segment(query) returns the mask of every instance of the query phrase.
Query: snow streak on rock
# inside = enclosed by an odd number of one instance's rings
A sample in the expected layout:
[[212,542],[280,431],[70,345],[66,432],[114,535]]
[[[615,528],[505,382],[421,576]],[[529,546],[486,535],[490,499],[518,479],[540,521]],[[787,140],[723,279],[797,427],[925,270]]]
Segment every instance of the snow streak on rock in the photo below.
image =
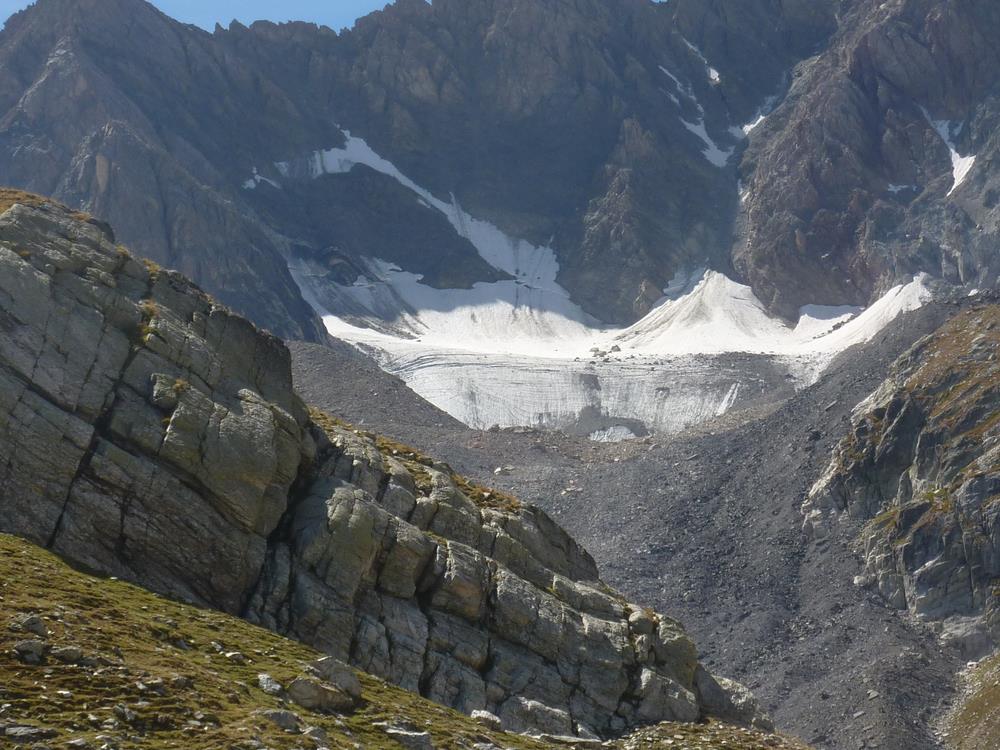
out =
[[962,124],[957,125],[948,120],[933,120],[925,109],[924,114],[930,124],[937,132],[949,149],[953,172],[953,184],[947,195],[952,195],[958,187],[962,185],[975,163],[976,155],[961,156],[957,150],[953,139],[961,133]]
[[[679,117],[684,127],[698,137],[705,144],[702,152],[706,159],[715,166],[722,168],[726,166],[735,149],[722,149],[709,134],[706,129],[704,108],[697,100],[690,85],[682,84],[680,80],[664,66],[659,66],[661,71],[671,79],[680,93],[692,102],[700,115],[693,121],[688,120],[683,114]],[[667,92],[671,99],[680,107],[680,102],[676,95]]]

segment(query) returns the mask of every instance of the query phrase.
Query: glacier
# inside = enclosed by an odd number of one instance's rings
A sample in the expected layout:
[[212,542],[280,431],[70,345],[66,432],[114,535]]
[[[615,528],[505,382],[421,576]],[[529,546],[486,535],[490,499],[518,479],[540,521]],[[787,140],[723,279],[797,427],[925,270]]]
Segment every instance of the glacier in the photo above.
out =
[[444,201],[417,185],[360,139],[345,131],[346,145],[275,165],[283,179],[305,179],[348,171],[362,163],[398,180],[431,208],[441,212],[489,264],[508,273],[512,279],[478,283],[467,289],[435,289],[420,282],[422,277],[376,257],[361,260],[362,273],[353,284],[333,283],[324,267],[305,258],[290,258],[289,269],[307,302],[319,313],[329,333],[369,353],[386,371],[402,378],[417,394],[473,428],[526,427],[558,429],[604,441],[678,431],[768,401],[814,382],[839,351],[871,339],[900,313],[920,306],[931,297],[924,275],[896,287],[867,308],[806,306],[794,326],[771,316],[749,288],[715,271],[694,268],[675,277],[654,309],[632,326],[611,329],[586,314],[557,282],[559,263],[553,249],[510,237],[493,224],[468,215],[456,200]]

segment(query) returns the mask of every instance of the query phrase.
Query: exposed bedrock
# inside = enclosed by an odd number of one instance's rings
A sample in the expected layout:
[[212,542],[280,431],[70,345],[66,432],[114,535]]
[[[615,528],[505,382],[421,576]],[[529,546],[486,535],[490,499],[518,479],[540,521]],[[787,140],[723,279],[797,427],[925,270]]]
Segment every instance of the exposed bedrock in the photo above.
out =
[[1000,418],[997,351],[1000,340],[1000,305],[978,305],[959,314],[934,334],[920,341],[895,364],[886,382],[854,411],[850,433],[838,446],[826,472],[812,489],[803,507],[806,533],[820,537],[830,534],[844,515],[866,522],[858,542],[865,568],[855,583],[875,588],[890,605],[937,623],[946,639],[956,641],[970,658],[981,656],[992,648],[1000,635],[1000,607],[997,600],[1000,571]]

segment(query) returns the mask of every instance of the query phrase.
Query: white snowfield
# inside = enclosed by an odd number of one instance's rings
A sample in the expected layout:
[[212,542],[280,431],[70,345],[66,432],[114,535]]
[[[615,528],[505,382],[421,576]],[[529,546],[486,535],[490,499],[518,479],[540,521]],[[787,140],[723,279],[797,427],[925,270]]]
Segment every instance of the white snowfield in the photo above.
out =
[[931,297],[924,276],[894,288],[867,309],[808,306],[795,327],[769,315],[750,289],[714,271],[696,270],[675,279],[654,311],[625,329],[604,327],[580,309],[556,280],[559,266],[553,250],[507,236],[492,224],[468,216],[455,201],[443,202],[411,181],[358,138],[347,135],[346,147],[318,153],[298,163],[278,165],[286,180],[347,171],[361,163],[399,180],[430,210],[440,211],[489,264],[514,276],[513,280],[476,284],[470,289],[437,290],[420,283],[420,276],[378,259],[368,259],[365,272],[352,286],[329,282],[324,268],[299,259],[289,262],[292,275],[333,336],[358,345],[373,355],[385,370],[401,377],[416,393],[474,428],[529,426],[570,429],[609,441],[651,432],[674,432],[718,416],[792,382],[799,387],[813,382],[838,352],[871,339],[900,313],[920,306]]

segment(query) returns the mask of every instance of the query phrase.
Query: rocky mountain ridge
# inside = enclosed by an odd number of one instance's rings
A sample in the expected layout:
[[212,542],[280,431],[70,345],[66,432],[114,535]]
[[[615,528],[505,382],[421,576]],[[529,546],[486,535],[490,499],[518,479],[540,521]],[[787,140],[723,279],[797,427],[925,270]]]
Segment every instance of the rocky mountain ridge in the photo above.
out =
[[863,1],[840,3],[839,27],[825,50],[799,65],[785,100],[753,133],[740,170],[746,193],[734,258],[736,265],[770,307],[792,315],[798,306],[825,298],[865,305],[873,292],[901,274],[922,270],[970,288],[996,285],[997,190],[995,173],[997,80],[995,47],[991,41],[1000,21],[995,4],[988,2],[935,3],[931,0]]
[[424,277],[427,286],[456,288],[504,277],[456,230],[393,180],[359,167],[290,180],[280,165],[307,164],[352,133],[428,192],[534,246],[551,245],[559,261],[559,281],[583,309],[606,323],[630,323],[653,308],[676,275],[706,266],[746,279],[771,311],[795,319],[802,304],[863,304],[919,270],[965,285],[992,286],[996,212],[991,168],[995,92],[989,36],[999,23],[991,2],[972,0],[941,6],[928,0],[787,2],[764,0],[565,2],[556,1],[397,2],[340,34],[308,24],[237,24],[210,34],[174,22],[139,0],[43,0],[9,20],[1,35],[0,176],[6,182],[50,194],[112,222],[126,242],[163,265],[177,268],[279,335],[317,340],[321,327],[285,267],[290,258],[318,262],[333,284],[348,285],[371,272],[366,261],[377,257]]
[[288,351],[281,342],[219,305],[178,274],[132,258],[102,224],[40,199],[5,192],[0,224],[0,321],[0,410],[9,416],[0,426],[4,470],[1,526],[82,565],[265,624],[414,691],[465,711],[488,710],[508,729],[556,734],[609,735],[668,718],[692,722],[708,712],[746,723],[767,724],[746,689],[710,675],[699,663],[695,646],[676,621],[634,605],[601,583],[593,559],[544,513],[505,494],[469,483],[445,466],[401,445],[376,440],[306,407],[292,389]]

